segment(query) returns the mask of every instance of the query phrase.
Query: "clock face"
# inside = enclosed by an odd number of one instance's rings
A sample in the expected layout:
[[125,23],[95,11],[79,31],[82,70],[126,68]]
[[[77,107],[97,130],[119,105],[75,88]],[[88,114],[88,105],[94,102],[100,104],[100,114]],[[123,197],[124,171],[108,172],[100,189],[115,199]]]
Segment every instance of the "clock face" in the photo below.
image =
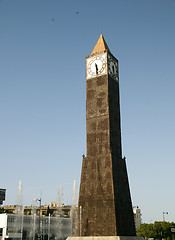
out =
[[106,74],[106,55],[104,52],[103,54],[97,55],[87,59],[87,69],[86,67],[87,79],[89,79],[87,78],[97,77],[103,74]]
[[108,55],[108,72],[111,77],[118,81],[118,63],[116,59],[115,59],[110,55]]

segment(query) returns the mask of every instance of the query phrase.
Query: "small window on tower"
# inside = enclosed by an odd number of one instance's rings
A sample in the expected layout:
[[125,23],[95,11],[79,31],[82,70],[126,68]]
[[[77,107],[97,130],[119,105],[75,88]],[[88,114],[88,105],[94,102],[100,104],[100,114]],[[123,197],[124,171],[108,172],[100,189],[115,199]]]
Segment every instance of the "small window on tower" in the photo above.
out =
[[113,74],[115,72],[114,65],[112,66]]

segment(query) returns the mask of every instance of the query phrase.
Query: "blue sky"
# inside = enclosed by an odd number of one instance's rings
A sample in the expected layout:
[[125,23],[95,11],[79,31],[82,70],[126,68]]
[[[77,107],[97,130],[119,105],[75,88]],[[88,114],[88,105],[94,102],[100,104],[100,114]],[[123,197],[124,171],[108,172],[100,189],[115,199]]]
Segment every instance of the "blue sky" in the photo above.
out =
[[7,197],[4,205],[15,204],[17,200],[18,183],[21,179],[22,185],[23,205],[31,205],[33,198],[39,197],[42,190],[42,203],[47,205],[51,201],[57,201],[58,187],[63,184],[63,197],[65,204],[71,203],[73,182],[75,178],[79,187],[81,170],[82,154],[86,154],[85,108],[85,57],[91,53],[101,33],[102,33],[113,55],[119,60],[122,137],[123,156],[126,156],[133,205],[137,205],[141,208],[143,222],[161,221],[163,211],[170,213],[165,216],[167,221],[175,221],[175,211],[174,202],[175,198],[174,187],[175,178],[174,174],[175,164],[174,150],[175,140],[175,93],[175,79],[174,75],[175,63],[175,0],[97,0],[93,1],[71,0],[0,0],[0,160],[1,164],[0,187],[7,188]]

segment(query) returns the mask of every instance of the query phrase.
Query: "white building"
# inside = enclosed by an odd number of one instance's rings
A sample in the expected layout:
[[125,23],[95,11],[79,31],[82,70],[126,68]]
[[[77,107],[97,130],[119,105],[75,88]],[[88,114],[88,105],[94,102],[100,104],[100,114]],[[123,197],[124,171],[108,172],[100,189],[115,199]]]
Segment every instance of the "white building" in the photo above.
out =
[[48,217],[44,216],[28,215],[6,214],[0,214],[0,240],[4,240],[7,239],[5,238],[18,240],[19,239],[30,239],[34,240],[39,238],[48,240],[51,239],[66,239],[67,237],[72,235],[72,227],[71,220],[70,218],[52,217],[48,216]]
[[133,208],[134,218],[136,230],[137,231],[141,224],[142,221],[141,214],[142,216],[141,211],[138,206],[137,206]]

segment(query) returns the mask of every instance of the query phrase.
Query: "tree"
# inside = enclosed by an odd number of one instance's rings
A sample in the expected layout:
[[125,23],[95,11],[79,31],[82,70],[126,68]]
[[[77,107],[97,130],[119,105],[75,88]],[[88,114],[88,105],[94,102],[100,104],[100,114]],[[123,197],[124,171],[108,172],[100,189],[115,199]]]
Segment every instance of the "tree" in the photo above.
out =
[[0,213],[5,213],[5,211],[3,207],[1,208],[0,209]]
[[145,224],[141,224],[140,227],[137,232],[137,236],[144,237],[145,239],[150,238],[154,238],[154,229],[153,224],[149,224],[143,223]]
[[141,236],[145,238],[145,239],[150,238],[159,239],[157,240],[165,239],[172,240],[172,236],[171,228],[175,228],[175,224],[173,221],[172,223],[163,221],[164,222],[161,222],[155,221],[154,224],[147,224],[145,223],[140,225],[140,227],[137,232],[137,236]]

